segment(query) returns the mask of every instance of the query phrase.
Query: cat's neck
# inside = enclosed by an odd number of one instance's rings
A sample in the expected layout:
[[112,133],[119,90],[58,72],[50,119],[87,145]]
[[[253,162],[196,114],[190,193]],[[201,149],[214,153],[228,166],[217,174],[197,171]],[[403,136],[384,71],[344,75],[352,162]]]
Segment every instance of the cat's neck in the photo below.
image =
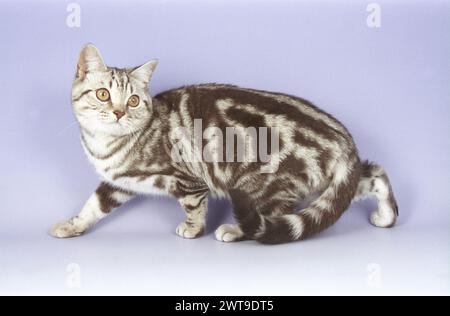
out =
[[115,154],[117,154],[126,149],[133,144],[135,139],[139,138],[139,133],[133,133],[121,135],[108,134],[103,132],[93,131],[85,127],[81,126],[81,138],[82,144],[87,154],[93,158],[100,158],[111,157]]

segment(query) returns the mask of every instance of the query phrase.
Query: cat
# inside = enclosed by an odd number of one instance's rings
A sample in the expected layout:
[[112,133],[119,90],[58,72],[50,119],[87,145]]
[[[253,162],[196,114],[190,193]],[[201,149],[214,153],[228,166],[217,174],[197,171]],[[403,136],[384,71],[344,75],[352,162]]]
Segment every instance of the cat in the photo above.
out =
[[[216,240],[226,242],[255,240],[265,244],[277,244],[300,240],[324,230],[334,224],[354,200],[373,195],[378,200],[378,209],[371,214],[371,224],[385,228],[394,226],[398,217],[398,208],[388,176],[380,165],[360,159],[352,136],[340,122],[304,99],[284,94],[241,88],[232,85],[208,84],[187,86],[161,93],[152,98],[149,94],[149,82],[159,61],[152,60],[136,68],[120,69],[106,66],[97,48],[89,43],[80,52],[72,93],[73,109],[81,130],[81,142],[88,159],[103,180],[77,216],[52,228],[52,235],[58,238],[67,238],[81,235],[115,209],[138,195],[168,195],[177,198],[188,218],[176,228],[177,235],[188,239],[200,237],[204,232],[208,200],[211,196],[228,198],[232,203],[237,224],[224,224],[215,231]],[[233,139],[242,137],[269,143],[275,141],[266,131],[277,130],[278,147],[270,153],[272,160],[255,159],[242,161],[222,160],[216,155],[217,161],[178,159],[191,149],[173,134],[181,128],[191,132],[199,119],[203,125],[200,132],[212,127],[216,134],[199,136],[216,144],[216,151],[228,146],[211,139],[231,128],[265,128],[266,134],[233,135]],[[313,199],[305,208],[299,210],[299,203]],[[226,158],[237,158],[236,149]],[[261,167],[273,165],[273,173]]]

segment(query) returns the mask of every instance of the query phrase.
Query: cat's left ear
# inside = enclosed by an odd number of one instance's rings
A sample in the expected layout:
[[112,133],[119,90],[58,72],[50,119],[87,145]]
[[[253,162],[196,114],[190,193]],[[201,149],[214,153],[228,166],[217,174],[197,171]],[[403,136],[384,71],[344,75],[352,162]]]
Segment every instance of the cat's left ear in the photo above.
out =
[[158,60],[152,60],[134,69],[130,72],[130,75],[145,83],[146,85],[149,83],[154,71],[155,71],[156,67],[158,63]]

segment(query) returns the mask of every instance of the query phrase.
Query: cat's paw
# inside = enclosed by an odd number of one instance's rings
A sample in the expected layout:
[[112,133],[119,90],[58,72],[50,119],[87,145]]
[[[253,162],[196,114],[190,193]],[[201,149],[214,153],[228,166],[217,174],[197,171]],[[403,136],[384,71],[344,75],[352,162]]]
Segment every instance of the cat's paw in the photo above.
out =
[[177,235],[183,238],[188,239],[192,239],[200,237],[203,233],[204,231],[204,227],[202,226],[196,226],[190,225],[185,222],[184,222],[179,225],[178,226],[176,230]]
[[217,240],[223,242],[234,242],[243,240],[244,234],[239,226],[240,225],[227,224],[225,224],[221,226],[216,230],[215,235]]
[[79,236],[83,234],[85,230],[69,221],[68,222],[64,222],[54,225],[51,231],[51,235],[56,238],[68,238],[75,237]]
[[389,228],[394,227],[396,223],[397,217],[393,211],[391,212],[386,212],[374,211],[371,215],[370,220],[373,225],[377,227],[384,228]]

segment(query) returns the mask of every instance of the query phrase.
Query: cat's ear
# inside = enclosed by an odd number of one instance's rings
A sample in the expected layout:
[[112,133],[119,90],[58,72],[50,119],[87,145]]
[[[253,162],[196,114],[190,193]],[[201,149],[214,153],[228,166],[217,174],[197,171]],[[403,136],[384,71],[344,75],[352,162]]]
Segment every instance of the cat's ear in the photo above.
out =
[[77,75],[76,73],[77,78],[84,79],[89,72],[100,71],[106,71],[107,67],[104,62],[97,48],[92,44],[88,44],[83,47],[80,53],[77,68]]
[[148,84],[151,78],[153,73],[155,70],[158,63],[158,60],[152,60],[148,62],[132,70],[131,69],[130,75],[145,83],[146,84]]

